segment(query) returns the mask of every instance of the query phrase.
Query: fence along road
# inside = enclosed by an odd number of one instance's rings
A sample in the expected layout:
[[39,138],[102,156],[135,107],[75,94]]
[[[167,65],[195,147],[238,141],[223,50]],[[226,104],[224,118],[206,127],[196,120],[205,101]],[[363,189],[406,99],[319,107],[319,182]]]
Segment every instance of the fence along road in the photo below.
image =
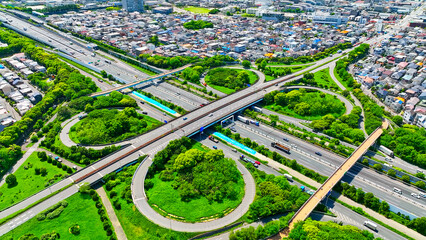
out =
[[388,126],[387,120],[383,121],[381,126],[374,131],[351,155],[324,183],[302,206],[295,214],[292,218],[289,223],[289,227],[281,231],[276,237],[280,237],[280,239],[287,236],[294,226],[298,221],[304,221],[310,214],[319,203],[332,189],[336,183],[340,181],[344,174],[356,163],[359,158],[361,158],[371,145],[380,137],[383,132]]
[[96,97],[106,95],[114,91],[118,91],[122,90],[139,85],[140,84],[160,78],[168,76],[179,72],[184,70],[186,68],[191,66],[193,64],[188,64],[186,65],[181,67],[167,72],[144,79],[133,82],[114,88],[100,92],[97,92],[90,95],[90,97]]

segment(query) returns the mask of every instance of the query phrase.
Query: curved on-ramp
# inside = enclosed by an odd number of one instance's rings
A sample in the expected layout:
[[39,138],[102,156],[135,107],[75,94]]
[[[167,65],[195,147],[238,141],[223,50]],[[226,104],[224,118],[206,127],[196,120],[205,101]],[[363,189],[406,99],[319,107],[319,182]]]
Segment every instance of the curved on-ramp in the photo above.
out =
[[157,212],[148,204],[148,200],[145,194],[144,187],[144,183],[148,170],[153,161],[149,158],[142,162],[141,164],[135,172],[132,181],[131,187],[133,202],[141,213],[151,221],[162,227],[182,232],[202,232],[214,230],[231,224],[239,219],[248,211],[250,204],[254,201],[256,190],[255,182],[249,171],[237,160],[235,160],[238,169],[242,174],[245,184],[245,194],[239,206],[227,215],[221,218],[206,222],[200,222],[194,223],[182,222],[164,217]]

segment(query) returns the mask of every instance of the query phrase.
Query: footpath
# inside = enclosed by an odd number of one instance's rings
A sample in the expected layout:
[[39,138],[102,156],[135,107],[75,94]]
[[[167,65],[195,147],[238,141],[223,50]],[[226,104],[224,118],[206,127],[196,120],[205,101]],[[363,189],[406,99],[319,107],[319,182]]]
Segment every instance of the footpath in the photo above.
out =
[[107,214],[112,224],[116,234],[118,240],[127,240],[127,238],[125,233],[116,215],[112,205],[103,187],[100,187],[96,189],[96,191],[99,195],[103,204],[106,208]]

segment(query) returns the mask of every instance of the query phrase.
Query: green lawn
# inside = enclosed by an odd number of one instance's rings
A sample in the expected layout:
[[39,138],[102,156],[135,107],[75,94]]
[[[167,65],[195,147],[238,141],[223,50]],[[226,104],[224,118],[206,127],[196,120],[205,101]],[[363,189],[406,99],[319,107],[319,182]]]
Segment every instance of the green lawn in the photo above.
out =
[[[128,239],[133,240],[148,239],[152,240],[169,239],[173,238],[165,238],[173,236],[175,240],[176,239],[181,240],[185,240],[199,234],[200,233],[190,233],[178,232],[167,229],[159,226],[148,220],[145,216],[141,214],[132,201],[129,203],[124,199],[119,197],[122,193],[122,192],[126,191],[126,187],[130,187],[130,182],[120,181],[119,184],[112,189],[113,191],[117,192],[117,196],[112,199],[117,201],[121,204],[121,209],[114,209],[117,216],[125,232]],[[125,179],[131,179],[131,177],[135,171],[138,165],[134,165],[126,168],[122,171],[117,174],[118,178],[122,177]]]
[[[59,168],[49,163],[45,162],[41,162],[37,156],[37,152],[33,152],[28,158],[21,167],[20,166],[14,175],[16,176],[18,184],[16,186],[9,188],[7,184],[3,184],[0,188],[0,211],[10,206],[15,203],[19,202],[32,195],[46,188],[46,184],[47,186],[50,181],[50,185],[61,180],[63,175],[67,174],[66,172]],[[35,175],[35,168],[46,168],[47,172],[46,176]],[[24,168],[29,164],[33,165],[27,169]]]
[[345,87],[349,90],[352,90],[352,88],[347,85],[349,84],[345,81],[343,81],[343,80],[338,74],[336,70],[338,68],[334,68],[334,72],[333,70],[334,75],[339,82]]
[[189,6],[191,7],[188,7],[184,8],[184,10],[199,14],[208,14],[210,11],[210,9],[199,7]]
[[172,187],[172,181],[163,181],[158,178],[159,174],[156,174],[152,180],[154,184],[154,187],[146,191],[147,196],[149,200],[149,204],[158,212],[163,215],[165,214],[153,205],[155,205],[168,213],[179,217],[183,217],[185,221],[194,222],[200,221],[200,217],[207,217],[215,215],[224,211],[236,208],[241,202],[242,198],[244,195],[244,183],[242,177],[237,185],[239,196],[236,200],[224,199],[224,201],[220,203],[213,201],[210,205],[206,197],[202,197],[186,202],[182,201],[177,190]]
[[[83,195],[78,193],[66,199],[69,205],[64,210],[59,217],[50,220],[46,219],[42,221],[38,221],[36,217],[34,217],[22,225],[2,236],[2,239],[18,239],[25,234],[31,233],[39,237],[43,234],[49,233],[55,231],[60,234],[61,239],[71,240],[76,239],[76,240],[109,239],[106,235],[106,233],[103,229],[102,223],[97,212],[98,210],[95,205],[95,203],[88,194]],[[74,224],[78,224],[80,227],[80,235],[75,235],[69,233],[69,227]]]
[[340,89],[338,86],[331,77],[329,73],[329,68],[328,68],[321,70],[314,73],[314,78],[315,82],[317,82],[319,87],[324,88],[324,87],[328,89],[329,88],[337,89],[340,90]]
[[228,95],[233,93],[236,92],[236,89],[229,88],[224,86],[214,85],[216,84],[211,83],[210,78],[221,79],[225,80],[230,74],[231,71],[234,72],[238,73],[244,71],[248,73],[249,77],[249,84],[252,85],[258,80],[258,78],[257,74],[249,70],[238,69],[226,68],[216,68],[219,69],[223,69],[223,71],[219,72],[217,72],[213,75],[211,75],[207,74],[205,78],[205,82],[211,87],[223,93],[228,94]]
[[265,75],[265,80],[266,82],[271,81],[277,78],[274,77],[269,75]]

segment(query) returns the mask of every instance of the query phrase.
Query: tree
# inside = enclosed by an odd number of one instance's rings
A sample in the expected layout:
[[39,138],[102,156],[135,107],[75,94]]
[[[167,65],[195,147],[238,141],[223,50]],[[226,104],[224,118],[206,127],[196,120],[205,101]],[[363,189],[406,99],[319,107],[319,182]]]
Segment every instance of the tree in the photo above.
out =
[[410,176],[408,175],[404,175],[401,177],[401,181],[402,180],[405,182],[410,183]]
[[399,126],[401,126],[403,122],[403,118],[401,116],[397,115],[395,115],[392,119],[393,122]]
[[106,71],[104,70],[103,69],[100,73],[103,78],[107,78],[108,75]]
[[245,68],[250,68],[251,64],[250,61],[246,60],[245,59],[242,63],[242,66]]
[[374,163],[373,168],[378,171],[382,171],[382,165],[380,164],[375,164]]
[[418,232],[424,235],[426,235],[426,217],[422,217],[420,218],[416,218],[410,221],[407,226],[410,228],[414,229]]
[[15,186],[17,183],[17,179],[15,175],[11,174],[9,174],[6,178],[6,180],[5,180],[9,188],[10,187]]
[[160,45],[160,43],[159,39],[157,35],[152,35],[154,36],[151,36],[148,42],[149,43],[151,43],[155,45],[156,47]]
[[392,177],[396,177],[396,171],[392,169],[389,169],[387,172],[388,175]]
[[426,186],[425,182],[420,180],[421,181],[417,181],[415,184],[415,186],[419,187],[417,188],[425,189],[426,187]]

